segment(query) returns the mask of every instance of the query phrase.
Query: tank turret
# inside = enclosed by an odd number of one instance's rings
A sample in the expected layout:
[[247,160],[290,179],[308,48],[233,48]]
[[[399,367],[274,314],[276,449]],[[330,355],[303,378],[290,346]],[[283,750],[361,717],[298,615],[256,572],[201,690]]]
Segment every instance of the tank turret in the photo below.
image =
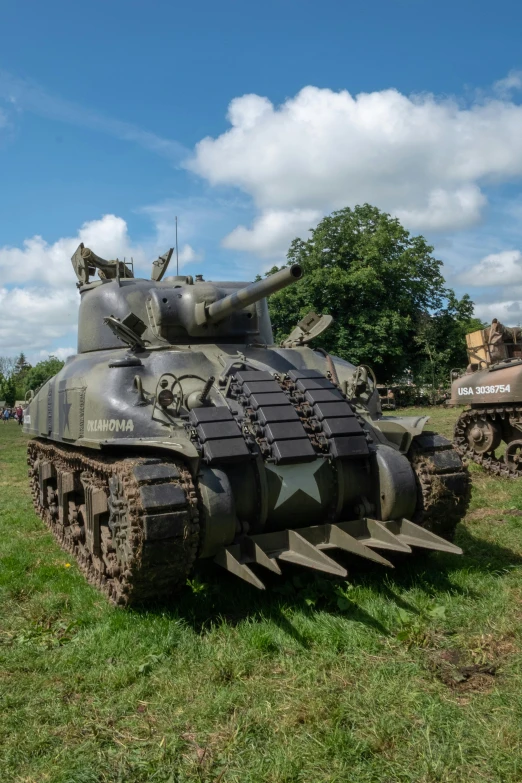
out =
[[[90,249],[80,246],[73,257],[73,265],[80,281],[88,279],[88,274],[78,261],[78,255],[87,262],[95,258],[102,280],[80,283],[79,353],[118,347],[123,342],[133,346],[163,347],[167,344],[182,344],[194,339],[209,341],[217,338],[227,342],[255,341],[270,344],[273,340],[266,302],[268,295],[298,281],[303,274],[299,264],[288,267],[264,279],[245,286],[243,282],[205,282],[202,278],[194,280],[192,276],[182,275],[151,280],[135,279],[128,268],[118,267],[119,261],[106,262],[98,258]],[[120,275],[117,270],[129,272]]]
[[[87,578],[115,602],[122,605],[167,598],[184,585],[199,558],[209,558],[257,588],[263,588],[262,571],[279,574],[288,562],[344,577],[347,569],[330,555],[337,548],[390,567],[394,552],[411,553],[416,547],[460,553],[451,540],[469,499],[469,477],[451,443],[425,429],[427,418],[382,418],[379,397],[368,372],[313,346],[332,318],[308,312],[282,344],[274,344],[266,297],[290,284],[298,284],[304,274],[300,265],[291,265],[258,282],[205,281],[201,275],[166,275],[172,249],[153,262],[150,280],[134,277],[133,265],[121,260],[106,261],[81,244],[72,259],[81,295],[77,351],[54,378],[30,396],[23,427],[33,438],[29,444],[30,481],[36,510],[65,549],[74,555]],[[90,280],[97,269],[100,280]]]

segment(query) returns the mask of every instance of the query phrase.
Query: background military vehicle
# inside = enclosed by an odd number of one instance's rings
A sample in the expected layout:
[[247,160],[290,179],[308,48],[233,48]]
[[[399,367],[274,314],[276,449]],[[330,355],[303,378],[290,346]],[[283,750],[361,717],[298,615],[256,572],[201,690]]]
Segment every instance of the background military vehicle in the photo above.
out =
[[[60,372],[32,395],[25,413],[25,431],[36,437],[29,444],[28,464],[35,507],[63,547],[74,555],[85,575],[116,603],[124,605],[168,596],[185,584],[197,558],[209,558],[260,589],[263,570],[281,574],[280,562],[291,562],[343,577],[347,570],[329,555],[336,548],[391,566],[381,552],[411,552],[414,547],[460,553],[451,540],[469,500],[469,477],[450,441],[424,430],[427,417],[382,418],[377,393],[365,367],[356,367],[309,345],[330,323],[331,317],[308,314],[281,345],[274,344],[265,296],[302,278],[302,268],[295,264],[253,284],[205,281],[202,276],[164,276],[172,251],[154,261],[151,280],[135,279],[131,267],[120,261],[105,261],[81,244],[72,259],[80,292],[78,354],[69,358]],[[97,268],[101,279],[89,280]]]
[[519,327],[507,328],[494,318],[490,327],[466,335],[469,364],[465,372],[452,383],[451,400],[447,403],[454,406],[464,404],[468,406],[460,415],[455,426],[454,445],[461,455],[473,460],[495,474],[516,478],[522,476],[522,331]]

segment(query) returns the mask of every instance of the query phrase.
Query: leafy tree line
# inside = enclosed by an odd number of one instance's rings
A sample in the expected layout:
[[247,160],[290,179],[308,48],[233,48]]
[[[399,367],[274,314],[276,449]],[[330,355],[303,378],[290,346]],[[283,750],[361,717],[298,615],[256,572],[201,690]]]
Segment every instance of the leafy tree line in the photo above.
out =
[[0,400],[5,401],[8,406],[13,406],[16,400],[24,400],[27,391],[34,390],[43,384],[63,367],[64,362],[53,356],[32,366],[27,360],[23,352],[15,358],[0,356]]
[[466,293],[460,300],[446,284],[441,272],[442,263],[432,255],[433,249],[422,236],[411,236],[398,220],[368,204],[333,212],[321,221],[307,240],[294,239],[287,254],[287,264],[300,263],[306,275],[299,284],[282,290],[268,299],[276,340],[283,339],[309,310],[334,316],[334,324],[317,340],[319,344],[333,354],[356,364],[368,364],[375,370],[379,383],[401,382],[407,373],[418,384],[447,385],[450,369],[467,365],[465,334],[484,325],[473,316],[473,303]]

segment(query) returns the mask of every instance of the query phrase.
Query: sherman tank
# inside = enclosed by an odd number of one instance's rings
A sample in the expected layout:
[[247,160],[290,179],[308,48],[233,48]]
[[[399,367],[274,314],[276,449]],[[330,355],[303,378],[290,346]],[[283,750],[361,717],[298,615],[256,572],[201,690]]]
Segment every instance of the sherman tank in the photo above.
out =
[[418,548],[458,554],[462,551],[451,540],[466,509],[470,492],[469,476],[451,442],[426,429],[427,417],[383,417],[371,373],[309,345],[331,324],[331,317],[309,313],[280,345],[274,343],[266,296],[303,278],[302,267],[293,264],[255,283],[205,281],[201,275],[164,276],[173,250],[153,262],[151,279],[134,278],[131,266],[122,261],[105,261],[81,244],[72,259],[81,296],[77,355],[70,357],[59,373],[28,398],[24,428],[33,437],[28,446],[29,473],[35,508],[63,548],[74,556],[85,576],[119,606],[168,598],[184,586],[199,558],[208,558],[255,587],[264,589],[263,573],[280,574],[286,562],[343,577],[348,571],[331,553],[340,550],[390,567],[393,553],[409,553]]
[[522,477],[522,330],[517,327],[511,328],[503,326],[497,319],[493,319],[490,327],[476,331],[466,336],[469,363],[466,371],[452,383],[450,406],[467,405],[455,424],[454,444],[459,454],[474,461],[493,474],[516,478]]

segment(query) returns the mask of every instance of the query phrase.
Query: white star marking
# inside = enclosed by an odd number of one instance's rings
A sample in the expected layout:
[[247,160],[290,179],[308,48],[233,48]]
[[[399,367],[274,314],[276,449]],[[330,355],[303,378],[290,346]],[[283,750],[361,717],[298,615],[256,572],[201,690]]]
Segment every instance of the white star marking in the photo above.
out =
[[297,492],[301,490],[319,503],[321,503],[321,498],[315,474],[323,464],[323,460],[316,460],[313,462],[278,466],[270,464],[265,464],[265,467],[280,477],[282,481],[279,495],[274,509],[276,509]]

